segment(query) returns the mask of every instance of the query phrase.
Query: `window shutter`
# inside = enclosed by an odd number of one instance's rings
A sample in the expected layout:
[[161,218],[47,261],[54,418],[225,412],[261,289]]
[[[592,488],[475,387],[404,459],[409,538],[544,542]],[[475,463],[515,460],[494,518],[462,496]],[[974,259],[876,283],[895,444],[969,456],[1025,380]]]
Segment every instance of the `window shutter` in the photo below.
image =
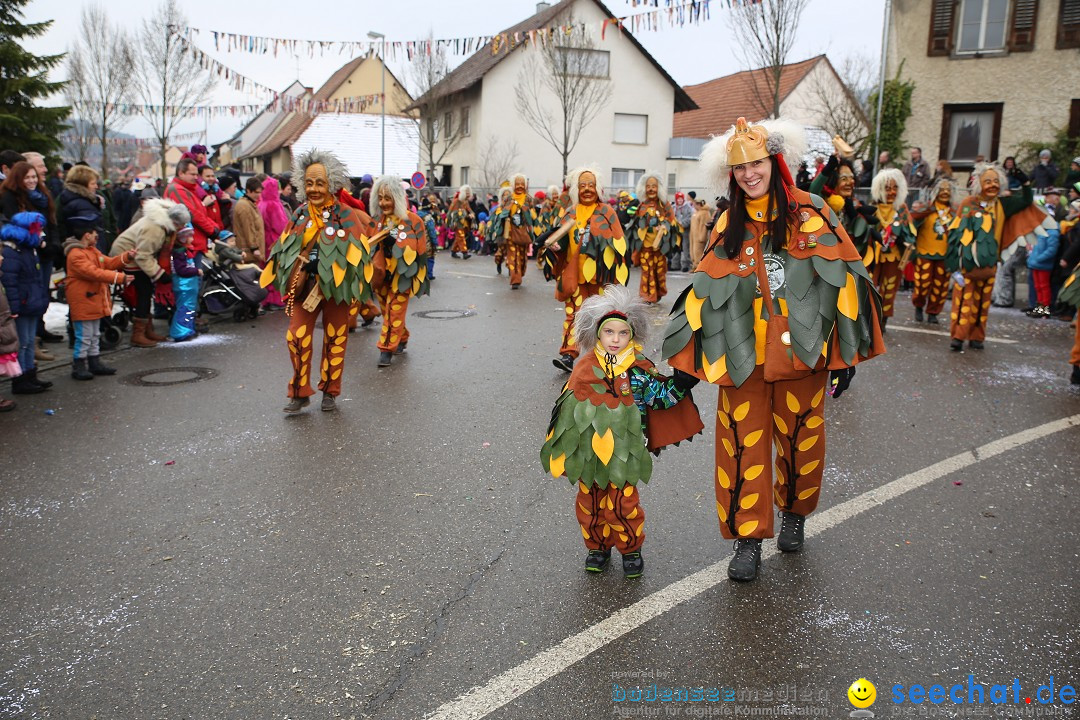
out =
[[928,49],[928,56],[947,56],[952,52],[956,4],[955,0],[932,0],[930,27]]
[[1008,49],[1012,52],[1031,52],[1034,48],[1036,23],[1038,11],[1038,0],[1014,0],[1008,43]]
[[1056,49],[1069,49],[1080,48],[1080,0],[1061,0]]

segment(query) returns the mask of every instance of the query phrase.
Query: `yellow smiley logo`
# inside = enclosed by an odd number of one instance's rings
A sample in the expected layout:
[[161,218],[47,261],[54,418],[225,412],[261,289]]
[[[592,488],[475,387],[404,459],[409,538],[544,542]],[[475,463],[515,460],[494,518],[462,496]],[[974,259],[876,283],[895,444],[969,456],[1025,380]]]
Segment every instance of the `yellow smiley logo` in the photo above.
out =
[[876,699],[876,689],[874,685],[864,678],[860,678],[853,683],[848,689],[847,694],[850,702],[856,708],[863,709],[868,708],[873,704]]

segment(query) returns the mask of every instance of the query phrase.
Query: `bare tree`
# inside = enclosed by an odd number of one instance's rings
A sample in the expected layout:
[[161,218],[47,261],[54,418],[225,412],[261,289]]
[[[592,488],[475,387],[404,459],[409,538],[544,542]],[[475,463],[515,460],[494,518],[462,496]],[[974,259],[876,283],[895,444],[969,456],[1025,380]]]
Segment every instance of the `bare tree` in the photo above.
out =
[[[433,34],[429,32],[430,54],[421,54],[409,64],[408,78],[413,96],[418,98],[414,105],[419,109],[419,138],[421,161],[426,169],[429,180],[434,181],[434,169],[454,149],[469,130],[463,117],[458,117],[456,122],[452,119],[457,109],[455,100],[456,95],[451,93],[430,92],[451,72],[446,54],[441,44],[432,42]],[[451,119],[449,124],[445,120],[448,113]]]
[[504,141],[493,135],[488,135],[480,145],[481,149],[477,159],[477,186],[483,188],[497,188],[509,175],[513,169],[519,152],[519,148],[515,140],[508,138]]
[[612,96],[608,53],[597,51],[591,35],[582,26],[575,26],[572,17],[564,24],[575,27],[571,33],[559,36],[558,43],[552,43],[523,51],[528,53],[515,87],[515,108],[522,119],[542,138],[561,154],[564,178],[568,170],[568,157],[575,147],[583,131],[604,108]]
[[779,117],[781,101],[780,92],[783,72],[789,54],[794,44],[801,15],[809,0],[761,0],[755,3],[741,3],[731,8],[730,16],[740,53],[751,71],[761,69],[762,73],[748,72],[750,88],[764,116]]
[[194,107],[206,100],[215,83],[214,79],[203,71],[197,57],[189,51],[178,31],[187,26],[187,19],[180,11],[175,0],[162,0],[153,16],[144,22],[138,34],[139,51],[132,78],[142,107],[140,113],[150,124],[160,145],[160,165],[162,178],[166,173],[166,151],[168,147],[168,138],[178,123],[191,115]]
[[813,122],[832,136],[839,135],[855,149],[857,155],[862,155],[871,132],[867,99],[876,79],[875,61],[867,55],[852,55],[845,58],[837,71],[824,59],[809,79],[807,105],[797,110],[809,122]]
[[109,165],[108,137],[123,117],[118,111],[117,104],[129,102],[135,92],[128,78],[135,58],[131,39],[123,29],[112,24],[103,7],[95,3],[86,5],[82,9],[78,40],[68,53],[69,97],[80,118],[92,124],[94,133],[102,148],[101,173],[103,179],[110,178]]

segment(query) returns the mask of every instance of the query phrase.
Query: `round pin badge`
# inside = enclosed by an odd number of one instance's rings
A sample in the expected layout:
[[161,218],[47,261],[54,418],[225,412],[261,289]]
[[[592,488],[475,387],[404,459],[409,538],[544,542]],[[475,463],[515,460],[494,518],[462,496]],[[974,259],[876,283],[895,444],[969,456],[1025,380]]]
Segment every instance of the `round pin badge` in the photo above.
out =
[[327,227],[325,231],[327,236],[333,236],[334,232],[333,228],[332,228]]
[[340,239],[341,238],[345,237],[346,232],[342,229],[338,229],[337,231],[337,235]]

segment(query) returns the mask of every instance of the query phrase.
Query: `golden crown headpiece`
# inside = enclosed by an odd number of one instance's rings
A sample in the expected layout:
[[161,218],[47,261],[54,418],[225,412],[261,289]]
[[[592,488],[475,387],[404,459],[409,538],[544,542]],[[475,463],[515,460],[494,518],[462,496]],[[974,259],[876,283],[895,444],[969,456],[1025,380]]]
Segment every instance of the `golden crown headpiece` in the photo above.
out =
[[735,124],[734,132],[727,142],[727,161],[730,166],[739,165],[766,158],[771,154],[766,146],[769,135],[768,130],[760,125],[749,126],[745,117],[739,117]]

